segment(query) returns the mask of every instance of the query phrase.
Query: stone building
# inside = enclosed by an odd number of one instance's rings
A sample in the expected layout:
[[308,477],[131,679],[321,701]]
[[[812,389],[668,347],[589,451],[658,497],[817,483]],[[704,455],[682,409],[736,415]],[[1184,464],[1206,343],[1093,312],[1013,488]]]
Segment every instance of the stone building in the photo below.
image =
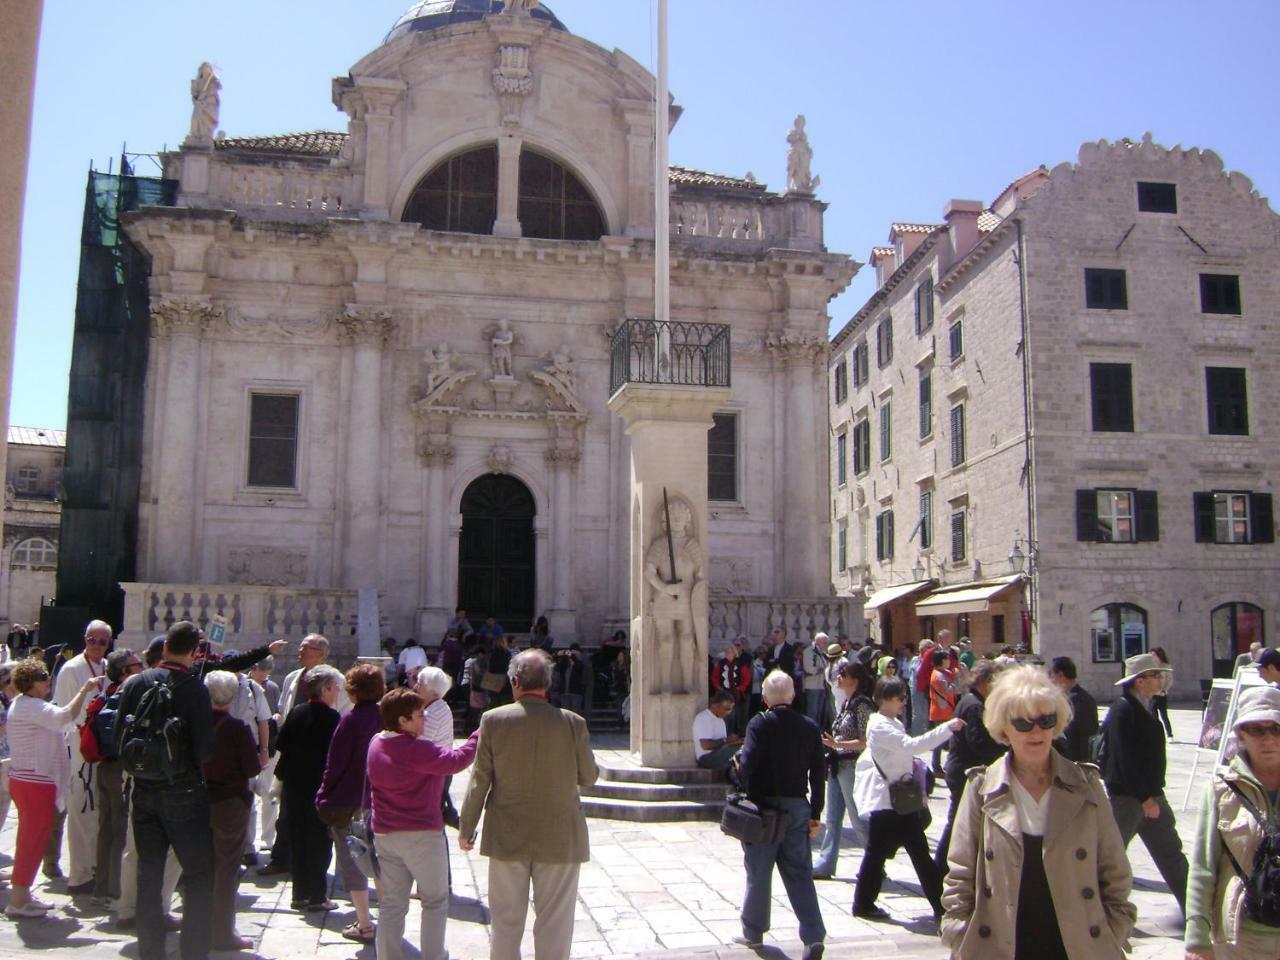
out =
[[[141,639],[178,616],[227,615],[233,636],[295,634],[310,627],[349,637],[361,589],[377,589],[386,634],[436,641],[459,604],[477,621],[490,613],[517,634],[545,613],[556,641],[593,643],[628,620],[628,438],[608,407],[610,334],[624,318],[653,317],[654,78],[632,58],[574,35],[545,7],[459,2],[416,3],[378,47],[332,84],[333,101],[350,118],[344,130],[243,138],[216,133],[218,78],[204,69],[195,82],[192,132],[180,149],[162,156],[166,179],[177,184],[174,205],[144,205],[124,217],[129,240],[149,261],[150,342],[143,382],[135,574],[124,583],[126,638]],[[733,394],[710,431],[712,642],[782,624],[800,635],[816,628],[844,629],[850,600],[833,600],[827,571],[823,403],[829,300],[846,287],[857,265],[823,246],[823,204],[809,193],[772,193],[757,181],[676,167],[671,170],[672,320],[731,324]]]
[[61,481],[65,448],[65,431],[11,426],[8,433],[4,514],[4,542],[0,560],[0,625],[37,623],[40,618],[42,602],[54,596],[59,538]]
[[1280,458],[1276,437],[1278,346],[1274,305],[1280,292],[1280,221],[1248,181],[1208,150],[1166,149],[1147,138],[1084,144],[1076,162],[1033,171],[1011,184],[990,204],[951,200],[939,225],[894,224],[888,245],[872,251],[879,289],[832,341],[831,372],[833,579],[839,593],[865,592],[872,633],[908,644],[945,626],[971,636],[980,647],[1027,641],[1041,656],[1069,655],[1077,661],[1084,682],[1101,694],[1119,676],[1124,656],[1161,645],[1174,663],[1178,694],[1192,694],[1201,679],[1228,672],[1233,658],[1255,639],[1268,641],[1267,620],[1280,612],[1272,496]]

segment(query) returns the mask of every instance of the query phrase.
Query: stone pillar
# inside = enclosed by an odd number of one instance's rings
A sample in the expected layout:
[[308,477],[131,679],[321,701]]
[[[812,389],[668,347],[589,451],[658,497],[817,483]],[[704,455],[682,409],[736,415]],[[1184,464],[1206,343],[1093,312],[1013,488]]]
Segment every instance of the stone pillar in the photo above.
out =
[[826,477],[827,458],[818,429],[818,398],[824,396],[818,372],[819,359],[825,358],[825,339],[816,335],[786,332],[768,337],[767,344],[784,371],[784,462],[788,464],[813,464],[814,470],[783,470],[782,511],[780,530],[782,541],[782,565],[778,588],[785,597],[800,599],[830,594],[827,560],[828,531],[824,522],[827,512],[819,496],[821,488],[814,476]]
[[[630,608],[633,657],[631,747],[644,765],[667,768],[692,765],[691,731],[693,718],[706,704],[706,667],[708,624],[707,595],[710,558],[707,553],[707,436],[713,413],[731,399],[731,389],[627,383],[610,398],[609,408],[626,422],[631,443],[630,528]],[[677,555],[677,570],[690,596],[688,631],[674,643],[663,641],[663,627],[671,621],[655,619],[655,597],[661,605],[663,598],[646,574],[646,564],[664,580],[673,575],[667,556],[664,492],[677,519],[683,509],[691,515],[686,544]]]
[[404,81],[362,76],[335,83],[335,100],[346,113],[362,125],[364,144],[355,146],[355,154],[363,159],[363,196],[360,203],[361,216],[366,219],[385,220],[390,218],[391,183],[390,185],[392,111],[404,96],[407,86]]
[[161,425],[154,459],[153,493],[156,505],[152,535],[154,539],[153,564],[148,573],[153,582],[189,583],[196,575],[196,474],[200,376],[200,337],[223,312],[206,302],[192,299],[166,299],[153,304],[151,314],[151,336],[166,345],[164,387],[160,411]]
[[629,237],[654,238],[653,172],[655,129],[655,113],[653,100],[619,100],[615,108],[623,116],[627,130],[627,203],[625,235]]
[[552,480],[551,555],[549,564],[541,564],[540,568],[551,572],[551,602],[547,614],[552,635],[566,644],[580,639],[577,635],[576,608],[573,587],[574,556],[573,535],[575,512],[573,506],[573,487],[576,470],[580,455],[575,446],[570,448],[553,447],[547,451],[546,458]]
[[382,348],[394,331],[394,324],[389,313],[381,309],[352,305],[336,320],[341,340],[352,348],[350,403],[347,419],[345,467],[345,494],[343,500],[343,588],[351,590],[376,588],[381,581],[379,547],[381,542],[382,422]]
[[438,637],[442,635],[452,614],[452,605],[446,593],[448,586],[445,574],[449,561],[447,550],[451,541],[448,535],[447,472],[454,457],[454,451],[445,438],[429,438],[419,445],[419,457],[427,472],[424,512],[424,536],[422,554],[423,578],[423,601],[418,618],[418,636],[422,638]]
[[497,212],[493,230],[495,236],[518,238],[523,234],[518,215],[519,165],[522,140],[513,133],[504,132],[497,140],[498,162]]

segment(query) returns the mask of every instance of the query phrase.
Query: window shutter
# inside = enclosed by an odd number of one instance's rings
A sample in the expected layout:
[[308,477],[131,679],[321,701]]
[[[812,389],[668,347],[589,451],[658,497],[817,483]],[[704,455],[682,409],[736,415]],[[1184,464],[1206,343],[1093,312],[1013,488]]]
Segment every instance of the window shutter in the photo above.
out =
[[924,329],[923,318],[923,298],[924,288],[923,283],[916,287],[914,300],[915,332],[918,335],[922,333]]
[[1077,541],[1086,542],[1093,542],[1098,540],[1097,506],[1097,494],[1095,490],[1089,489],[1078,489],[1076,493],[1076,507]]
[[1137,491],[1136,498],[1137,515],[1136,520],[1136,533],[1135,540],[1141,542],[1154,542],[1159,541],[1158,496],[1156,491]]
[[1274,529],[1273,504],[1271,493],[1250,493],[1250,514],[1252,534],[1252,543],[1274,543]]
[[886,512],[886,559],[892,559],[894,555],[894,516],[893,511]]
[[1212,492],[1195,492],[1193,496],[1193,505],[1195,521],[1195,542],[1213,543],[1216,539],[1216,531],[1214,497]]
[[885,559],[884,552],[884,514],[878,514],[876,517],[876,552],[877,560],[881,560]]

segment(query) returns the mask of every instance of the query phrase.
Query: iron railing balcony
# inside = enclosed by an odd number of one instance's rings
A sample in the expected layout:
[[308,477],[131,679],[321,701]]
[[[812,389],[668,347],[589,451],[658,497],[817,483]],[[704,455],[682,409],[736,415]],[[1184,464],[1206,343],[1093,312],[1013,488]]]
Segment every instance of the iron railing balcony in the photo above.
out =
[[665,384],[710,387],[731,387],[730,327],[724,324],[628,319],[622,322],[612,336],[610,395],[627,383]]

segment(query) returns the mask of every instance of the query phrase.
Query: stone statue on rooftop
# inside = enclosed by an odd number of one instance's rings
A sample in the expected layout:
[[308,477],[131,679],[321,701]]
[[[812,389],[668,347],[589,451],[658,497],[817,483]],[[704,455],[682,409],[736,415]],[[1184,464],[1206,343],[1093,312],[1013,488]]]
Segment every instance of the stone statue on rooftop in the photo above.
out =
[[787,192],[812,194],[820,184],[820,177],[811,176],[811,165],[813,154],[805,130],[806,121],[804,115],[797,115],[793,127],[787,136],[787,141],[790,146],[787,161]]
[[186,142],[197,144],[211,144],[219,122],[221,83],[216,74],[215,68],[207,61],[200,65],[196,78],[191,83],[191,94],[193,105],[190,133]]
[[503,15],[528,15],[539,6],[540,0],[506,0],[502,12]]

